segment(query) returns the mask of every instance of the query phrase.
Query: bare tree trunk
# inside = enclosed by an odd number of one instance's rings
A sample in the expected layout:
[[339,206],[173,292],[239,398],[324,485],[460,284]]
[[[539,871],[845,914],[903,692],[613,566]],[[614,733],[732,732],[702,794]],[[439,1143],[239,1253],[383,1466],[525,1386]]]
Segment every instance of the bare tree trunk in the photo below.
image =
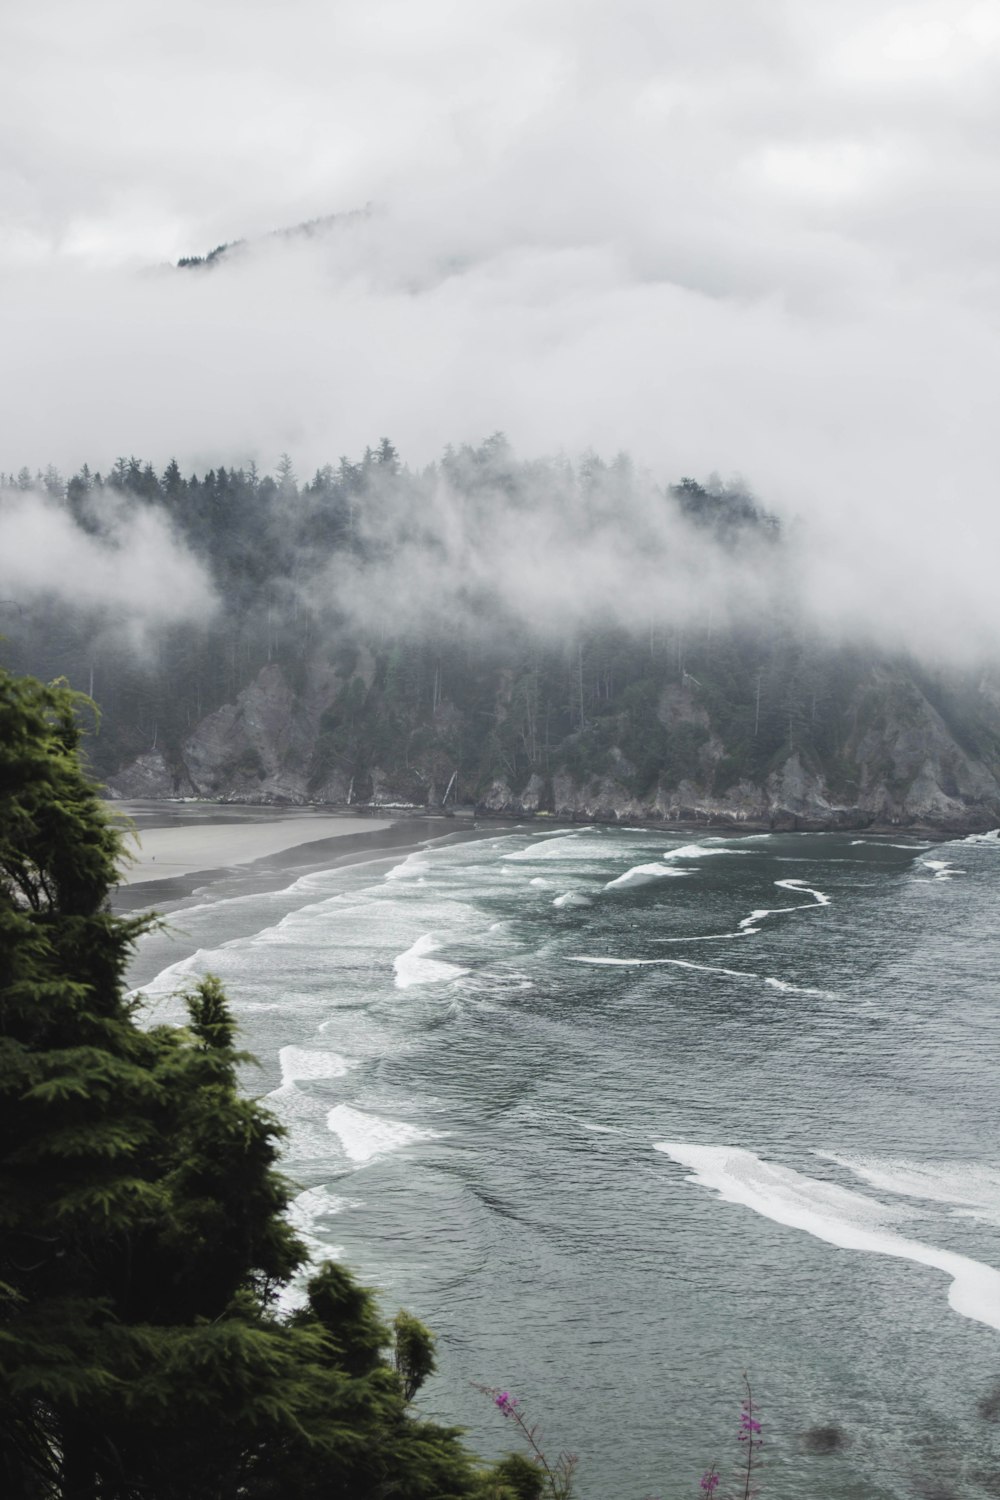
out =
[[584,723],[584,685],[582,641],[578,646],[577,674],[578,684],[579,712],[579,726],[582,730]]

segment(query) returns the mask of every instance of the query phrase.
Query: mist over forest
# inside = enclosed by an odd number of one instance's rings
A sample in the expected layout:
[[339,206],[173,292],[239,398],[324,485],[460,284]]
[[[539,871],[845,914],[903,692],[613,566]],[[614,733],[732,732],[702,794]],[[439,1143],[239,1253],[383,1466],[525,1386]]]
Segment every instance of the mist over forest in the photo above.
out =
[[[84,466],[67,481],[55,469],[0,477],[0,582],[8,663],[48,679],[63,676],[98,702],[102,723],[89,748],[95,769],[111,779],[144,757],[158,757],[149,792],[284,801],[471,802],[500,811],[548,810],[583,815],[759,816],[768,799],[783,817],[790,811],[773,778],[806,775],[825,790],[798,791],[801,815],[834,821],[872,792],[866,819],[912,820],[911,784],[928,774],[927,715],[956,744],[933,774],[951,817],[987,795],[968,765],[993,765],[996,696],[985,636],[952,630],[924,607],[882,614],[887,598],[863,564],[844,588],[851,553],[821,548],[807,521],[774,515],[744,480],[683,477],[663,485],[627,457],[520,458],[500,432],[476,446],[449,447],[435,464],[411,469],[389,439],[300,479],[286,454],[271,475],[251,465],[184,475],[175,460],[159,471],[141,458],[120,458],[103,475]],[[266,743],[247,723],[276,712],[277,694],[295,731]]]

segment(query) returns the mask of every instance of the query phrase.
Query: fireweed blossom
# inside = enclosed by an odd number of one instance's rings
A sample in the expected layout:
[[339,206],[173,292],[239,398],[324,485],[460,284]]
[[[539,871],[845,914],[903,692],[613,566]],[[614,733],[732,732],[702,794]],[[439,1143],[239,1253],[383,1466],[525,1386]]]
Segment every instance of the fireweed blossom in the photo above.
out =
[[[755,1434],[761,1433],[761,1423],[751,1416],[746,1403],[743,1404],[745,1409],[741,1411],[739,1441],[753,1441]],[[754,1442],[754,1446],[760,1447],[762,1440]]]
[[543,1488],[548,1500],[573,1500],[573,1476],[577,1461],[575,1455],[562,1453],[550,1461],[542,1447],[540,1429],[530,1422],[522,1408],[520,1400],[506,1391],[472,1382],[474,1388],[490,1398],[502,1415],[513,1420],[530,1451],[531,1457],[543,1475]]
[[[753,1480],[754,1472],[760,1465],[759,1451],[762,1446],[761,1428],[749,1381],[744,1373],[745,1398],[741,1404],[737,1434],[738,1442],[745,1444],[734,1488],[725,1491],[730,1500],[752,1500],[757,1493]],[[699,1487],[706,1500],[715,1500],[715,1493],[721,1481],[718,1465],[714,1462],[703,1474],[699,1482]]]
[[752,1475],[755,1465],[755,1457],[762,1446],[761,1423],[754,1415],[755,1408],[750,1383],[744,1373],[746,1396],[741,1406],[739,1425],[738,1440],[746,1445],[745,1481],[743,1495],[743,1500],[750,1500]]

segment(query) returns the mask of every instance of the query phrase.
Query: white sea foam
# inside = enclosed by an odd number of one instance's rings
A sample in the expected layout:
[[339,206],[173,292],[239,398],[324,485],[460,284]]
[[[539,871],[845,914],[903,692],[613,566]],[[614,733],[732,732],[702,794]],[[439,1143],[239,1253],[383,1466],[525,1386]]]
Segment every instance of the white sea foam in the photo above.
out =
[[338,1137],[345,1155],[352,1161],[363,1164],[415,1143],[442,1138],[443,1133],[371,1114],[348,1105],[339,1105],[329,1111],[327,1117],[327,1129]]
[[949,879],[955,875],[964,875],[965,871],[954,866],[951,861],[923,859],[918,862],[920,866],[933,871],[933,879],[944,880]]
[[344,1076],[353,1064],[338,1054],[329,1051],[291,1046],[280,1048],[279,1056],[283,1085],[309,1079],[327,1079]]
[[586,841],[583,836],[592,830],[582,829],[569,835],[549,837],[545,842],[531,844],[526,848],[502,855],[504,861],[518,862],[548,860],[593,860],[595,856],[595,849],[585,847]]
[[300,1192],[292,1201],[286,1212],[286,1217],[293,1228],[301,1237],[322,1249],[324,1254],[331,1254],[328,1244],[317,1237],[316,1230],[323,1219],[334,1216],[355,1205],[349,1200],[333,1193],[325,1184]]
[[604,956],[568,956],[568,961],[595,966],[614,966],[631,967],[654,966],[671,966],[720,977],[763,982],[766,986],[788,993],[826,999],[837,998],[830,992],[796,985],[768,976],[762,976],[751,971],[740,971],[717,965],[700,964],[692,961],[667,958],[659,959],[645,959]]
[[[861,846],[861,845],[905,850],[909,852],[916,853],[929,847],[926,843],[909,843],[905,844],[890,842],[880,839],[862,839],[851,840],[850,847]],[[971,836],[975,839],[980,836]]]
[[440,960],[430,959],[426,955],[439,949],[441,945],[429,932],[417,940],[410,949],[396,957],[393,961],[396,988],[406,988],[416,984],[439,983],[454,979],[468,972],[465,968]]
[[657,959],[637,959],[606,956],[567,956],[569,962],[595,966],[612,966],[635,967],[661,965],[670,961]]
[[605,956],[567,956],[569,962],[598,966],[642,967],[647,966],[672,966],[727,977],[734,977],[742,979],[756,979],[760,976],[744,971],[737,971],[718,966],[697,964],[693,962],[666,958],[658,959],[646,959]]
[[552,882],[542,877],[534,877],[529,882],[531,886],[539,888],[549,888]]
[[777,910],[767,909],[756,909],[738,923],[739,932],[756,932],[758,928],[758,923],[769,916],[777,914]]
[[961,843],[991,846],[995,848],[1000,848],[1000,827],[983,833],[971,834],[962,839]]
[[986,1164],[967,1161],[921,1161],[889,1157],[842,1155],[836,1153],[817,1151],[815,1155],[840,1165],[879,1191],[949,1206],[955,1217],[972,1217],[994,1225],[1000,1223],[1000,1169]]
[[700,964],[690,961],[671,959],[664,959],[664,963],[691,970],[730,977],[735,977],[745,979],[756,979],[760,976],[746,971],[737,971],[719,966]]
[[173,996],[179,990],[202,976],[209,964],[210,956],[214,950],[199,948],[193,953],[164,967],[149,981],[130,992],[130,997],[141,993],[150,1002]]
[[651,863],[635,867],[608,882],[604,887],[605,890],[640,886],[666,878],[687,876],[690,872],[667,864]]
[[414,879],[426,875],[431,869],[430,861],[421,853],[411,853],[398,865],[389,870],[384,878],[388,881],[395,881],[405,879]]
[[566,892],[553,900],[552,905],[557,908],[583,908],[592,906],[590,898],[575,892]]
[[596,966],[640,967],[645,966],[673,966],[697,972],[728,978],[761,981],[767,986],[783,993],[794,994],[821,999],[835,999],[836,995],[832,992],[810,987],[801,986],[770,976],[762,976],[751,971],[738,971],[724,966],[701,964],[691,961],[675,959],[643,959],[602,956],[569,956],[568,961]]
[[814,904],[823,906],[831,904],[831,898],[820,890],[810,887],[806,882],[795,879],[784,879],[775,881],[775,886],[793,891],[811,895],[814,899]]
[[797,893],[807,894],[813,897],[813,901],[793,906],[771,909],[757,909],[737,924],[740,932],[755,932],[759,930],[759,923],[769,917],[795,911],[831,905],[831,898],[823,892],[809,886],[804,881],[793,879],[783,879],[774,882],[775,886]]
[[692,1171],[691,1182],[717,1192],[724,1201],[742,1205],[771,1220],[809,1234],[839,1248],[889,1256],[933,1267],[952,1277],[947,1300],[955,1312],[1000,1331],[1000,1272],[985,1264],[907,1237],[884,1225],[914,1218],[913,1211],[899,1206],[888,1207],[864,1195],[762,1160],[751,1152],[741,1148],[663,1142],[653,1147]]
[[[532,830],[528,836],[538,839],[550,839],[554,837],[554,830],[550,827]],[[595,825],[586,825],[575,830],[571,836],[575,837],[596,833],[600,830]],[[616,829],[615,832],[620,831]]]
[[281,1312],[290,1313],[307,1303],[307,1282],[314,1266],[322,1259],[338,1259],[343,1253],[343,1246],[331,1244],[326,1237],[317,1232],[323,1220],[332,1217],[358,1204],[333,1193],[325,1184],[301,1192],[293,1199],[286,1211],[286,1217],[292,1228],[305,1243],[307,1251],[307,1262],[291,1282],[278,1292],[277,1306]]
[[656,943],[673,944],[682,943],[724,941],[752,936],[758,933],[760,922],[769,917],[801,910],[809,910],[830,905],[832,900],[828,895],[797,880],[781,880],[773,883],[777,886],[810,895],[815,899],[807,903],[774,909],[757,909],[741,920],[736,931],[726,933],[652,939]]
[[703,844],[689,844],[664,852],[663,859],[677,859],[681,858],[690,859],[722,855],[748,855],[752,852],[731,848],[727,845],[717,847],[709,841]]
[[653,942],[665,944],[685,944],[695,942],[703,942],[726,941],[743,938],[751,935],[759,929],[753,927],[744,930],[715,934],[662,938],[653,938]]
[[330,1141],[325,1129],[326,1104],[321,1100],[299,1089],[294,1082],[286,1082],[267,1095],[264,1102],[271,1108],[288,1131],[286,1150],[289,1160],[327,1161],[330,1156]]
[[835,993],[816,988],[801,986],[773,977],[765,976],[764,983],[769,987],[783,993],[795,994],[822,999],[836,999]]

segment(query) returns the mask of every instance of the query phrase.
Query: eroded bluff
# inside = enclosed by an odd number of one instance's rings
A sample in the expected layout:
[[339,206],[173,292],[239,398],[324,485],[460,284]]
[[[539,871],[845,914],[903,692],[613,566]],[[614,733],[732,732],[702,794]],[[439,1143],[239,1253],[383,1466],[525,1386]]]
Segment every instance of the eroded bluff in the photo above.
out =
[[275,663],[264,668],[234,698],[204,717],[184,739],[139,755],[108,778],[109,792],[119,798],[202,797],[236,802],[439,808],[465,805],[500,816],[547,814],[569,820],[676,822],[803,829],[909,827],[945,832],[982,830],[1000,823],[1000,690],[987,678],[943,688],[901,665],[869,664],[841,689],[836,703],[820,703],[822,734],[816,730],[816,703],[804,695],[762,715],[759,679],[735,705],[684,672],[678,682],[646,683],[602,704],[552,708],[539,698],[538,685],[504,669],[471,692],[450,694],[438,675],[430,692],[400,691],[373,652],[358,650],[349,668],[312,660],[295,674]]

